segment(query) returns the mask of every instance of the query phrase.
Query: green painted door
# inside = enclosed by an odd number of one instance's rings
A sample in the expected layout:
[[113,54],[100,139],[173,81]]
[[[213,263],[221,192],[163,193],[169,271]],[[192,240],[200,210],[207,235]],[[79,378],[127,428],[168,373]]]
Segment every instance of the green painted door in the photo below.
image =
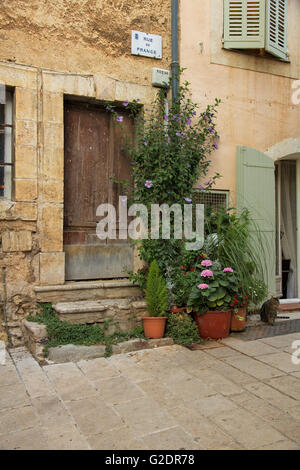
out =
[[264,277],[269,289],[270,295],[275,295],[276,291],[275,286],[275,267],[276,263],[275,248],[275,231],[276,227],[275,216],[275,168],[273,160],[265,154],[255,149],[244,146],[238,146],[236,159],[237,169],[237,176],[236,199],[238,212],[246,207],[250,212],[251,218],[254,222],[253,226],[253,230],[258,229],[260,233],[257,237],[257,251],[265,261]]

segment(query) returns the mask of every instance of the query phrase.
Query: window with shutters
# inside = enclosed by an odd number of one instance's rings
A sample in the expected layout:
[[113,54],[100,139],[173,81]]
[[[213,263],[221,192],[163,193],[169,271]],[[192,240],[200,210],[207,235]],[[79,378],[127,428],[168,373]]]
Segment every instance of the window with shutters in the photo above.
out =
[[14,132],[13,123],[13,92],[6,90],[1,94],[0,105],[0,198],[5,198],[10,199],[12,195],[13,165],[13,130]]
[[223,40],[224,48],[234,50],[246,50],[251,51],[260,55],[266,55],[270,54],[282,60],[288,61],[287,35],[288,19],[288,0],[224,0],[224,33]]

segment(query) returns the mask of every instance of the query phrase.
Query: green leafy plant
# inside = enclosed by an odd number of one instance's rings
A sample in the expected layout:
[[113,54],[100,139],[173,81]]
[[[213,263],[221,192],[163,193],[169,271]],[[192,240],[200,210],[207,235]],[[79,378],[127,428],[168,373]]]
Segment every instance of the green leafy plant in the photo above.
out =
[[[113,113],[116,125],[123,126],[124,152],[130,156],[134,186],[131,192],[131,200],[145,205],[149,211],[151,204],[179,204],[182,208],[184,204],[192,203],[192,190],[198,180],[204,180],[202,188],[206,190],[212,187],[220,174],[208,175],[210,164],[209,155],[218,149],[218,133],[216,129],[215,120],[220,100],[216,98],[214,103],[201,112],[197,104],[192,101],[188,82],[184,81],[179,87],[178,99],[172,103],[167,112],[165,106],[166,100],[164,88],[159,91],[155,100],[149,109],[143,109],[137,101],[123,103],[124,109],[129,109],[134,120],[134,127],[135,135],[134,142],[126,132],[126,126],[123,122],[123,116],[113,103],[108,102],[106,108],[108,112]],[[181,258],[185,250],[185,240],[175,240],[171,229],[171,239],[143,239],[138,244],[139,255],[147,267],[155,259],[158,263],[162,275],[165,276],[169,268],[173,267],[176,261]],[[145,286],[145,273],[140,270],[136,273],[130,273],[131,279],[137,281],[143,290]],[[111,175],[111,181],[116,183],[115,175]],[[120,182],[124,187],[124,181]],[[174,223],[171,217],[171,225]]]
[[166,283],[164,279],[160,274],[158,265],[155,259],[151,263],[147,280],[146,291],[146,295],[145,299],[146,301],[148,314],[155,317],[159,316],[163,316],[167,310],[168,304],[168,293]]
[[190,316],[189,314],[184,313],[180,314],[169,314],[168,319],[166,331],[166,336],[171,337],[175,343],[186,346],[200,341],[197,325]]
[[199,272],[194,268],[190,268],[187,272],[185,266],[181,265],[176,271],[172,270],[173,283],[171,289],[171,295],[172,303],[178,307],[186,307],[189,296],[192,289],[195,284],[196,284],[199,277]]
[[268,251],[264,242],[263,235],[253,221],[251,220],[249,211],[245,209],[238,215],[234,209],[227,209],[220,208],[212,211],[205,219],[205,244],[203,248],[207,255],[210,259],[219,261],[222,265],[231,266],[234,270],[239,282],[239,290],[243,296],[249,295],[248,302],[256,306],[267,296],[267,286],[263,280],[266,269],[268,256]]
[[204,260],[200,263],[203,268],[200,274],[201,282],[193,287],[189,297],[187,305],[191,310],[195,311],[199,314],[202,314],[209,310],[230,310],[232,301],[234,295],[237,291],[238,286],[237,284],[238,280],[232,268],[228,267],[221,268],[218,262],[212,264],[211,260]]
[[47,357],[49,348],[68,344],[83,345],[104,344],[106,347],[105,356],[107,357],[111,355],[112,349],[112,345],[133,338],[145,338],[142,327],[140,326],[129,332],[125,332],[117,331],[112,334],[106,334],[108,324],[106,323],[103,329],[98,325],[86,324],[71,324],[64,321],[60,321],[58,317],[54,314],[51,303],[43,303],[41,306],[40,313],[35,316],[30,316],[26,319],[29,321],[36,322],[46,325],[49,340],[44,349],[44,352]]

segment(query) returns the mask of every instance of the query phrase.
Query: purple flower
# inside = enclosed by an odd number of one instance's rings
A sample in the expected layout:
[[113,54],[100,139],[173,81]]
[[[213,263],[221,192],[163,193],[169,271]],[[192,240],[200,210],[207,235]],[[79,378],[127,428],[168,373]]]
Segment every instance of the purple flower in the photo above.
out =
[[202,284],[200,284],[196,287],[199,287],[197,288],[203,290],[204,289],[208,289],[209,287],[209,285],[204,283]]
[[203,260],[201,263],[201,265],[205,267],[209,267],[213,265],[212,264],[211,260]]
[[188,125],[191,125],[191,120],[189,117],[186,122]]
[[214,145],[215,149],[218,149],[218,144],[215,142],[213,142],[213,147]]
[[184,198],[187,203],[191,203],[192,201],[192,199],[187,197]]
[[192,114],[193,114],[195,117],[197,113],[196,112],[195,110]]
[[177,117],[176,120],[178,122],[182,121],[181,120],[181,117]]
[[146,188],[151,188],[153,185],[152,181],[150,180],[146,180],[145,185]]
[[186,167],[191,168],[191,165],[189,164],[186,165],[188,166]]
[[211,134],[214,134],[214,129],[212,127],[208,127],[210,128],[208,129]]
[[164,114],[164,120],[167,121],[168,121],[168,115],[166,114]]
[[147,142],[145,141],[142,143],[146,146],[147,146]]
[[178,132],[176,132],[176,136],[179,136],[180,138],[181,134],[178,130]]
[[213,272],[211,270],[207,269],[208,270],[203,270],[201,273],[201,277],[213,277]]
[[129,102],[130,101],[126,100],[121,104],[125,107],[128,106]]
[[205,189],[200,183],[198,186],[199,189],[204,190]]
[[138,102],[141,100],[139,98],[135,100]]
[[212,180],[210,180],[206,182],[203,184],[207,185],[211,184]]
[[229,267],[225,268],[224,267],[223,272],[228,272],[233,273],[233,269]]
[[123,116],[117,116],[116,119],[117,122],[123,122]]

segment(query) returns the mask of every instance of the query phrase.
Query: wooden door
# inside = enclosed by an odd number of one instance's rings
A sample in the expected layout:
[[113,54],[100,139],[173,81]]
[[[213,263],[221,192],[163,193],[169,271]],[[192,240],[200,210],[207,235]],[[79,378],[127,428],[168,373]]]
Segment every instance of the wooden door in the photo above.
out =
[[[116,240],[100,240],[96,234],[96,225],[99,220],[96,215],[97,207],[103,203],[112,203],[118,212],[119,185],[111,181],[111,177],[124,180],[130,180],[130,163],[129,158],[123,150],[122,131],[113,121],[111,113],[101,107],[85,103],[65,102],[65,136],[64,213],[64,250],[66,254],[66,280],[103,279],[126,277],[126,270],[132,269],[133,257],[133,252],[128,240],[120,240],[117,233]],[[130,117],[122,110],[126,131],[130,136],[134,132]]]

